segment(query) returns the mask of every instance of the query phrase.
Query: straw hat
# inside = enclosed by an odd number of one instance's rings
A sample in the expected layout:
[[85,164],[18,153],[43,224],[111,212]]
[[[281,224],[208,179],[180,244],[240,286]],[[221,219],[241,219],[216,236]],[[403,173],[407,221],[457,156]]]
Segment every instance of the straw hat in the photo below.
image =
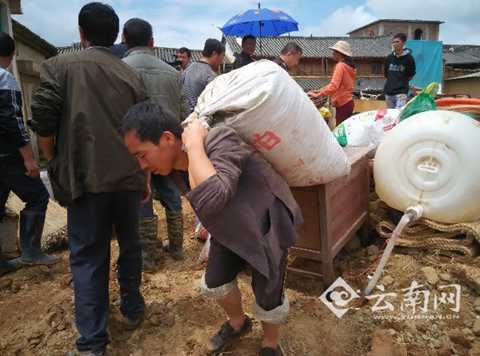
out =
[[346,56],[351,57],[352,57],[352,53],[350,45],[345,41],[339,41],[333,46],[328,48],[334,50]]

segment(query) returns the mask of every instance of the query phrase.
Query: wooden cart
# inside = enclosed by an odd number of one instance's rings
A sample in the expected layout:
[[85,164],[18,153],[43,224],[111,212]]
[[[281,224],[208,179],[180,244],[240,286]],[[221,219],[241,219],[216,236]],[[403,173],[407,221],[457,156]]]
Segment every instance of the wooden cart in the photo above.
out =
[[334,258],[354,234],[361,229],[366,240],[368,232],[368,215],[369,179],[370,175],[367,156],[370,150],[366,148],[345,148],[346,152],[352,167],[351,172],[348,176],[344,176],[326,184],[309,187],[292,188],[293,194],[302,210],[304,218],[304,223],[299,230],[299,238],[296,244],[290,251],[290,255],[316,261],[316,266],[313,270],[293,265],[289,266],[290,271],[321,277],[328,286],[335,280],[334,263]]

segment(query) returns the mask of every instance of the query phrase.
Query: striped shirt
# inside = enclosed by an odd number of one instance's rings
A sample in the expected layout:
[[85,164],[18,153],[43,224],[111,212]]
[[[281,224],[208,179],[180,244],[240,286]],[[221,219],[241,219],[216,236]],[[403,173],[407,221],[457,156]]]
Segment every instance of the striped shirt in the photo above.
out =
[[22,113],[22,100],[20,91],[16,80],[13,75],[4,68],[0,68],[0,157],[20,155],[18,149],[24,146],[30,142],[30,138],[25,126]]
[[183,91],[188,105],[189,113],[193,112],[195,107],[197,103],[198,98],[209,82],[213,80],[216,76],[216,74],[208,63],[204,62],[194,62],[188,66],[182,74],[183,86]]

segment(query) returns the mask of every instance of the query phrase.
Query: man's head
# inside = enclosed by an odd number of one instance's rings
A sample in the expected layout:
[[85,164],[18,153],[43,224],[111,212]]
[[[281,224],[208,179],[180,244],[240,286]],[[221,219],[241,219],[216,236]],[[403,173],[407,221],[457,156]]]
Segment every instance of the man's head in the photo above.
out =
[[400,53],[403,51],[405,43],[407,39],[407,36],[403,33],[398,33],[393,36],[392,43],[393,50],[398,53]]
[[132,18],[126,22],[123,28],[123,41],[129,50],[134,47],[148,47],[152,48],[154,44],[153,37],[153,33],[152,26],[147,21],[137,18]]
[[178,50],[177,55],[177,60],[180,61],[180,64],[183,69],[185,69],[188,65],[191,59],[191,52],[188,48],[184,47],[182,47]]
[[15,53],[15,45],[14,41],[7,33],[1,32],[0,33],[0,66],[4,68],[5,68],[9,67],[12,61],[13,57]]
[[242,38],[242,52],[247,55],[250,56],[254,54],[256,46],[256,39],[255,37],[251,35],[247,35]]
[[122,129],[124,134],[124,141],[130,153],[135,155],[142,169],[147,169],[156,174],[163,175],[168,175],[172,171],[181,151],[181,137],[183,130],[177,118],[162,110],[161,105],[145,102],[132,106],[123,119]]
[[223,62],[225,55],[225,46],[219,41],[215,39],[207,39],[204,46],[202,53],[203,56],[214,70],[217,70],[218,68]]
[[111,47],[118,35],[119,29],[119,19],[113,8],[105,4],[97,2],[92,2],[82,7],[78,16],[78,21],[81,40],[84,47],[93,46],[98,46]]
[[282,50],[280,55],[283,61],[286,63],[289,70],[295,68],[299,64],[303,51],[299,45],[294,42],[288,42]]

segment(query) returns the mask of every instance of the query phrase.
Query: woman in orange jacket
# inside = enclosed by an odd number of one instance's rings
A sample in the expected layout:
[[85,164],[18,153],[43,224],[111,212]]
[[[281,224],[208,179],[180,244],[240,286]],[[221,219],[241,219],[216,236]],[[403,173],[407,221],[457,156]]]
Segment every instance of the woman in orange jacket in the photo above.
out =
[[353,89],[355,84],[356,70],[352,60],[352,52],[349,44],[345,41],[339,41],[331,48],[334,59],[337,63],[330,83],[319,90],[310,91],[308,94],[311,98],[318,98],[324,96],[331,96],[332,104],[336,109],[336,124],[338,125],[352,115],[354,107],[353,94]]

